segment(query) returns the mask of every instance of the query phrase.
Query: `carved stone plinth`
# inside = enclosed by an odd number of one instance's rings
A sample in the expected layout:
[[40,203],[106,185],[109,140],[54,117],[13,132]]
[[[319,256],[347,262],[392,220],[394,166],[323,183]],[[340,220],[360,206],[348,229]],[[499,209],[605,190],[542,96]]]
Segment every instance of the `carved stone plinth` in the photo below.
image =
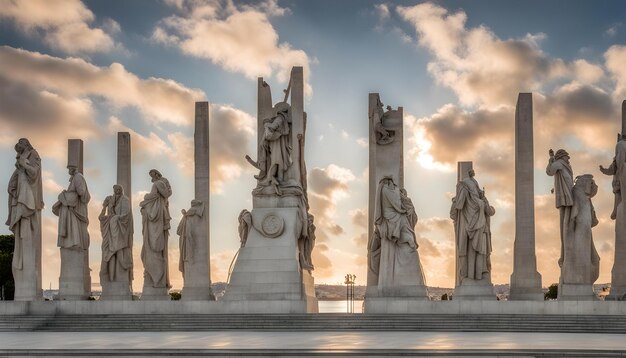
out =
[[307,307],[306,312],[313,313],[318,312],[313,277],[309,271],[300,269],[297,243],[300,230],[299,212],[297,208],[259,208],[251,210],[252,222],[252,228],[250,228],[245,246],[240,249],[223,299],[224,301],[243,300],[289,300],[302,301],[302,307]]

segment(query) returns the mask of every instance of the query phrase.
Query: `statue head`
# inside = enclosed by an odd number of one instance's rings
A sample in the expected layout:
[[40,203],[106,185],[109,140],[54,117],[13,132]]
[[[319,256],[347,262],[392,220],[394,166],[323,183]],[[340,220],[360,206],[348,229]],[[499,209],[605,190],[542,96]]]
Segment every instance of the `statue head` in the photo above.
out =
[[25,151],[26,150],[32,150],[33,148],[28,139],[24,138],[20,138],[16,144],[15,147],[16,152],[21,153]]
[[67,166],[68,171],[71,176],[75,175],[77,171],[77,166],[73,164],[71,164]]
[[191,203],[191,207],[197,207],[202,205],[204,203],[200,200],[192,199],[190,205]]
[[468,176],[471,178],[473,178],[475,176],[475,172],[474,169],[470,169],[468,172]]
[[122,196],[124,193],[123,187],[121,185],[117,184],[113,186],[113,190],[115,195],[118,196]]
[[387,175],[389,176],[385,176],[382,178],[381,179],[379,183],[384,185],[395,186],[395,184],[393,178],[394,177]]
[[555,160],[563,159],[567,162],[569,162],[570,157],[568,152],[567,151],[563,149],[558,149],[555,155]]
[[593,178],[593,174],[585,174],[576,177],[575,183],[574,187],[582,187],[585,193],[590,197],[594,197],[597,193],[598,187]]
[[156,169],[151,169],[149,172],[150,177],[152,178],[152,182],[154,182],[162,178],[162,174]]
[[391,111],[392,109],[393,108],[389,105],[386,106],[387,111]]

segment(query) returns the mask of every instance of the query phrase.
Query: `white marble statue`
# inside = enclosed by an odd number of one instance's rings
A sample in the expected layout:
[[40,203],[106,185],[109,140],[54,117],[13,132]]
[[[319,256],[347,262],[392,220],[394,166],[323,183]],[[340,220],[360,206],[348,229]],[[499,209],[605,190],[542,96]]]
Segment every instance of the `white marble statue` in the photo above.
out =
[[391,106],[387,106],[387,112],[383,111],[383,104],[378,97],[376,105],[373,109],[372,113],[370,113],[371,120],[374,125],[374,131],[376,136],[376,140],[377,144],[384,145],[388,144],[394,141],[395,131],[389,129],[384,126],[383,121],[385,114],[391,111]]
[[[592,227],[596,226],[598,222],[591,198],[596,195],[598,188],[591,174],[586,174],[577,177],[572,190],[573,202],[567,234],[564,243],[564,251],[563,262],[561,270],[561,285],[588,285],[588,291],[590,295],[594,293],[592,286],[599,276],[599,263],[600,259],[593,242],[592,231]],[[559,297],[563,293],[567,294],[567,289],[559,290]]]
[[553,191],[555,195],[556,207],[560,213],[560,222],[561,254],[558,263],[561,268],[563,261],[564,239],[567,235],[568,224],[571,217],[571,209],[573,205],[573,198],[572,194],[573,182],[573,171],[569,161],[570,157],[566,150],[560,149],[555,154],[551,148],[549,151],[549,160],[546,171],[549,176],[554,176],[554,186]]
[[70,176],[68,188],[60,193],[57,201],[52,208],[52,212],[59,217],[58,224],[58,236],[57,245],[60,249],[61,263],[59,282],[59,296],[61,300],[87,299],[91,292],[91,281],[89,265],[89,253],[90,239],[88,229],[89,222],[88,213],[88,204],[91,198],[85,178],[78,170],[77,165],[69,164],[68,171]]
[[490,204],[475,178],[475,170],[470,170],[467,177],[457,183],[456,195],[452,200],[450,215],[454,222],[458,258],[457,273],[457,284],[462,285],[466,280],[475,281],[484,280],[491,285],[491,264],[490,255],[492,251],[490,224],[490,217],[495,214],[495,209]]
[[626,192],[621,190],[621,188],[626,188],[626,136],[618,135],[618,139],[615,150],[615,156],[610,166],[607,168],[600,167],[601,173],[613,176],[612,187],[614,195],[614,208],[610,218],[615,220],[615,248],[614,265],[612,270],[611,289],[610,295],[605,299],[610,300],[626,300],[626,270],[624,269],[626,260],[626,211],[624,208],[625,198],[622,197]]
[[169,211],[169,203],[168,199],[172,194],[172,190],[168,180],[162,176],[158,170],[152,169],[149,173],[152,179],[153,184],[150,192],[144,196],[144,200],[139,205],[141,209],[142,219],[143,247],[142,246],[141,257],[144,267],[144,295],[146,288],[170,288],[168,268],[168,251],[167,249],[171,217]]
[[258,162],[254,162],[248,155],[246,157],[250,163],[260,170],[259,174],[255,176],[261,186],[273,186],[280,196],[280,190],[279,186],[284,183],[285,173],[292,164],[291,113],[291,106],[286,102],[279,102],[272,108],[272,115],[268,118],[263,119],[263,134],[260,146]]
[[53,205],[52,209],[53,213],[59,217],[58,234],[57,246],[62,249],[79,250],[88,250],[90,238],[89,240],[88,226],[89,222],[88,215],[88,204],[91,198],[84,176],[78,172],[76,166],[70,165],[68,171],[70,176],[68,189],[64,190],[59,194],[57,202]]
[[252,228],[252,217],[251,213],[247,209],[243,209],[240,213],[238,219],[239,224],[238,227],[238,231],[240,239],[240,247],[245,247],[247,240],[249,232]]
[[372,256],[378,258],[371,261],[371,264],[376,265],[378,277],[378,288],[384,294],[386,290],[394,291],[394,288],[401,286],[421,286],[425,284],[417,250],[418,246],[412,221],[416,222],[417,217],[409,212],[410,208],[404,206],[400,190],[391,177],[387,176],[381,179],[377,189],[375,213],[375,238]]
[[308,213],[307,222],[307,231],[308,235],[300,237],[298,241],[299,257],[300,267],[305,270],[309,270],[310,271],[314,269],[314,266],[312,262],[312,252],[315,245],[315,232],[316,228],[314,224],[314,216]]
[[179,248],[180,252],[179,267],[179,271],[181,271],[184,277],[187,271],[186,266],[194,262],[194,254],[199,241],[203,239],[202,234],[204,231],[201,227],[204,223],[203,215],[205,210],[203,202],[198,200],[192,200],[190,210],[181,210],[182,215],[183,215],[177,229],[177,235],[179,235]]
[[41,211],[44,206],[42,191],[41,168],[41,157],[26,138],[21,138],[15,146],[16,156],[15,169],[9,181],[8,188],[8,217],[6,224],[13,233],[15,238],[15,245],[12,266],[12,271],[15,283],[15,300],[34,300],[42,298],[41,283]]
[[133,221],[132,210],[129,198],[124,193],[122,185],[113,185],[114,195],[105,197],[102,210],[99,216],[100,226],[102,237],[102,258],[100,272],[100,280],[103,290],[103,297],[118,294],[111,289],[112,283],[121,282],[121,286],[125,286],[122,294],[130,294],[125,288],[129,288],[133,278],[133,256],[132,252],[133,230]]

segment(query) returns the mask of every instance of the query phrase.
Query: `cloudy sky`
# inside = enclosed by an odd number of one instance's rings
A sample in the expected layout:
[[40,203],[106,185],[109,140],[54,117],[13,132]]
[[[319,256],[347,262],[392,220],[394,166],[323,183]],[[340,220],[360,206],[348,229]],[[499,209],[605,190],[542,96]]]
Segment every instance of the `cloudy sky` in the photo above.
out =
[[[453,287],[454,245],[449,208],[455,185],[457,160],[473,160],[477,177],[497,211],[493,221],[493,282],[508,283],[511,272],[514,225],[513,136],[514,107],[518,92],[533,92],[535,127],[535,195],[538,268],[545,286],[558,281],[559,234],[551,180],[545,173],[548,148],[566,148],[571,154],[575,174],[592,173],[600,187],[594,202],[600,222],[593,233],[601,259],[600,282],[609,282],[614,250],[611,179],[599,173],[598,164],[609,165],[620,124],[621,101],[626,99],[626,2],[554,1],[448,1],[418,2],[269,0],[262,2],[178,0],[133,1],[43,0],[0,0],[0,163],[7,183],[14,164],[13,145],[19,137],[28,137],[43,158],[44,192],[44,286],[58,287],[59,255],[56,245],[56,217],[49,211],[59,192],[67,186],[66,155],[68,137],[85,140],[85,175],[92,193],[90,217],[92,280],[98,281],[101,239],[96,218],[115,180],[116,131],[130,131],[133,143],[133,196],[135,205],[151,187],[148,169],[157,168],[171,181],[174,192],[170,206],[177,227],[180,209],[187,208],[193,194],[192,129],[194,101],[207,100],[211,103],[211,273],[213,281],[224,281],[231,260],[238,247],[237,216],[242,208],[251,208],[252,171],[243,155],[256,153],[256,78],[262,75],[276,93],[285,88],[291,66],[304,66],[307,85],[309,194],[318,229],[314,274],[318,283],[340,283],[346,273],[356,274],[359,285],[365,282],[366,265],[368,92],[379,92],[384,103],[405,108],[405,184],[420,217],[416,231],[428,285]],[[183,286],[178,267],[178,239],[172,231],[170,271],[175,289]],[[142,269],[139,255],[142,240],[139,227],[135,228],[135,289],[141,289]],[[0,205],[0,216],[6,217],[6,205]]]

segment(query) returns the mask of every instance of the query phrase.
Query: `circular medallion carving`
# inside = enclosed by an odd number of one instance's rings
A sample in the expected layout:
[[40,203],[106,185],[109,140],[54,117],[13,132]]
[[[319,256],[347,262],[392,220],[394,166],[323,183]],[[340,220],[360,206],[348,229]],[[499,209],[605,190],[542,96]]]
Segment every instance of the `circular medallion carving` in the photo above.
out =
[[275,238],[281,235],[284,229],[284,221],[281,217],[274,214],[269,214],[264,217],[261,226],[264,236],[271,238]]

